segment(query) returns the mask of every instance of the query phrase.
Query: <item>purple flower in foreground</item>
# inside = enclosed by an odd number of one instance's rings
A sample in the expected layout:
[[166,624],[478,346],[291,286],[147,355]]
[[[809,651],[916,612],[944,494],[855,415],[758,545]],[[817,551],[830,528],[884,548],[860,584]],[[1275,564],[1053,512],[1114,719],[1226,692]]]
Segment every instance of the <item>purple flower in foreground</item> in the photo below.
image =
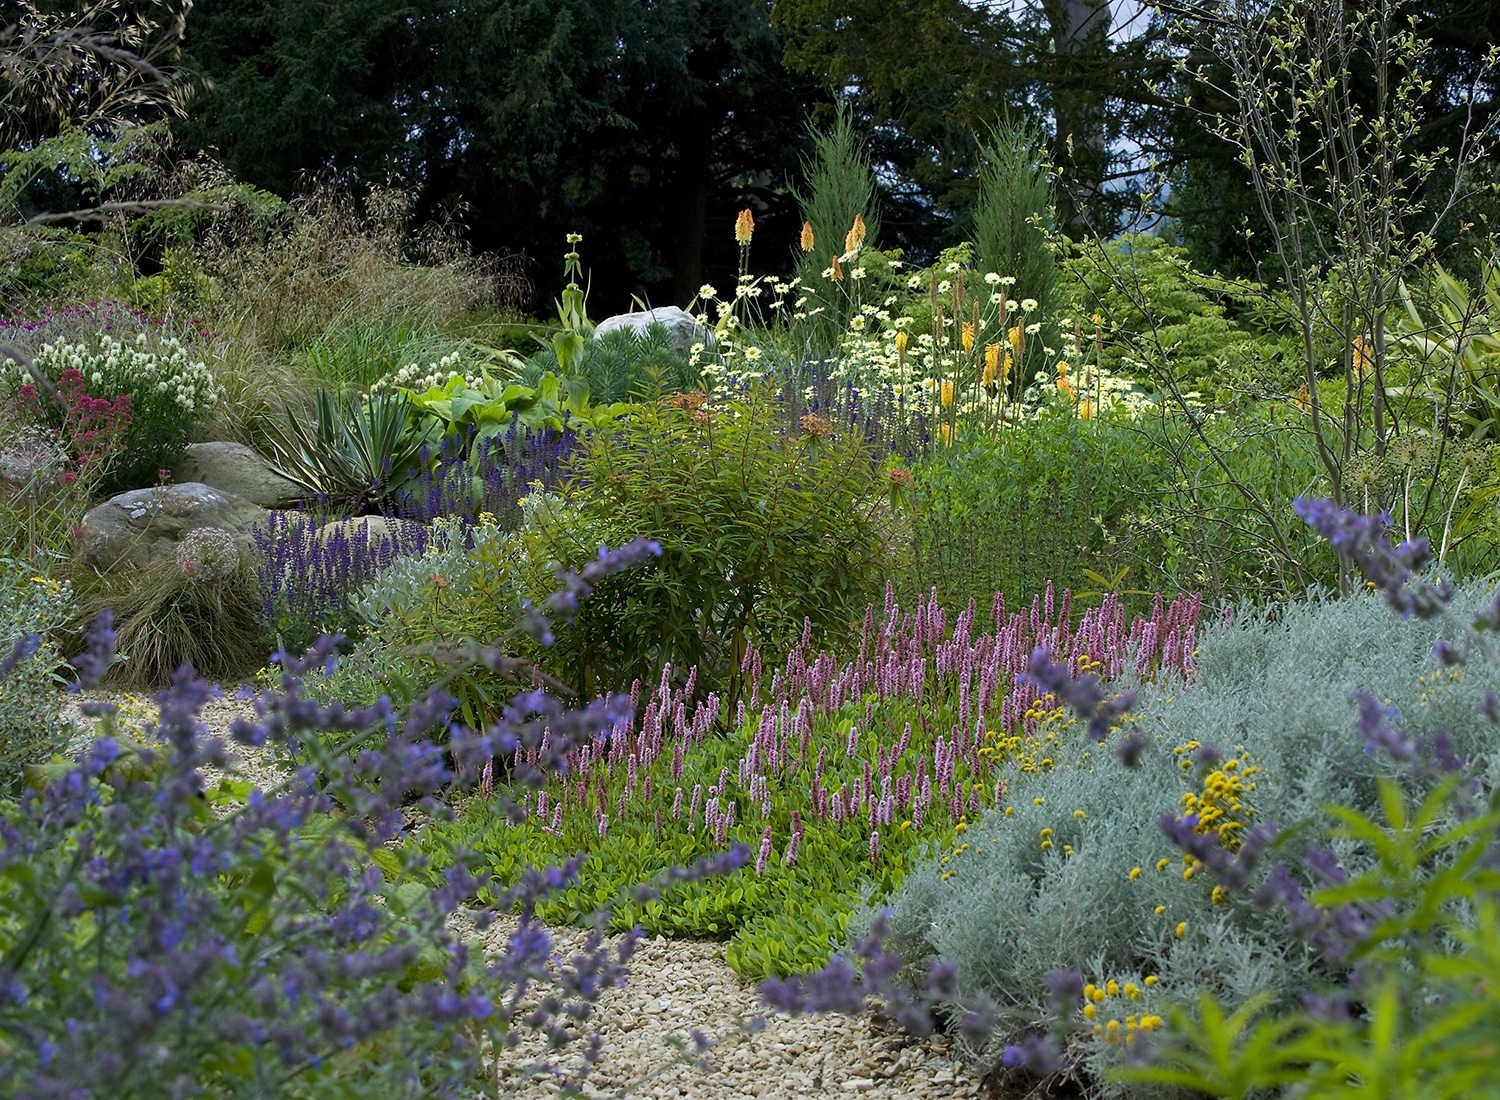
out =
[[1066,1068],[1057,1040],[1054,1036],[1033,1033],[1026,1036],[1017,1043],[1005,1046],[1002,1056],[1002,1063],[1006,1068],[1024,1070],[1041,1077],[1049,1076]]
[[23,663],[31,659],[40,648],[41,634],[27,634],[17,639],[10,653],[0,661],[0,677],[7,676]]
[[116,634],[113,628],[114,619],[111,609],[105,607],[95,619],[87,636],[85,651],[73,658],[71,663],[77,672],[77,680],[72,690],[94,687],[98,684],[114,661],[115,654]]
[[920,981],[914,983],[900,980],[906,964],[900,955],[884,950],[888,913],[881,913],[873,923],[868,937],[854,941],[852,957],[836,956],[825,968],[804,976],[768,980],[759,987],[764,1004],[789,1014],[829,1012],[855,1013],[864,1009],[867,998],[877,998],[901,1026],[917,1035],[929,1035],[935,1028],[934,1009],[959,1007],[965,1011],[959,1031],[975,1049],[981,1049],[993,1030],[997,1016],[987,1001],[967,1001],[959,995],[956,966],[944,960],[935,961]]
[[1090,672],[1075,680],[1066,665],[1051,661],[1051,651],[1046,647],[1037,647],[1031,655],[1024,678],[1043,692],[1052,694],[1071,708],[1080,719],[1088,722],[1090,736],[1096,741],[1104,740],[1112,725],[1136,703],[1137,692],[1127,691],[1111,699],[1107,695],[1098,676]]
[[1385,592],[1387,602],[1405,618],[1429,619],[1441,613],[1453,596],[1453,587],[1449,581],[1407,583],[1431,560],[1430,542],[1424,538],[1404,541],[1394,548],[1384,534],[1390,524],[1388,515],[1364,515],[1336,506],[1332,500],[1297,497],[1293,503],[1293,511],[1328,541],[1335,551],[1355,564],[1369,581]]

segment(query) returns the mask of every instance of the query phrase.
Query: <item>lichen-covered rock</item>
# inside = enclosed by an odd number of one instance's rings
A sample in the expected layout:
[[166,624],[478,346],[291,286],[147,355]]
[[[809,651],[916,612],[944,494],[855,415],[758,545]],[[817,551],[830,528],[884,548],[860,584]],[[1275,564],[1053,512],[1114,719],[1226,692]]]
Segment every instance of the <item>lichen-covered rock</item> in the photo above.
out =
[[248,553],[253,546],[253,528],[268,521],[267,510],[242,497],[198,482],[187,482],[154,488],[134,490],[117,495],[90,510],[85,516],[78,554],[79,563],[102,571],[124,565],[142,569],[156,560],[175,557],[178,544],[192,531],[211,526],[229,533],[241,551]]

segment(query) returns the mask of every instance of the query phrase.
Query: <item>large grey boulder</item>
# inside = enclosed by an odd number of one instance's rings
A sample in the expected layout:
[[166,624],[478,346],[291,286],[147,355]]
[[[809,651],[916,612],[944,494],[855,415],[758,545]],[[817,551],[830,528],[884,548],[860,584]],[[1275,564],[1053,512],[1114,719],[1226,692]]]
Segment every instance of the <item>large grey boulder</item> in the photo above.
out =
[[687,355],[693,343],[712,344],[712,334],[690,314],[675,305],[612,316],[601,321],[594,330],[593,338],[598,339],[614,331],[627,330],[644,339],[651,324],[660,324],[667,330],[673,350],[680,355]]
[[178,482],[200,482],[267,508],[283,507],[307,499],[309,495],[304,488],[277,473],[263,457],[250,447],[240,443],[222,441],[191,444],[173,469],[174,480]]
[[244,552],[252,550],[254,526],[267,522],[269,511],[244,498],[198,482],[183,482],[162,487],[134,490],[118,495],[90,510],[84,517],[78,558],[83,565],[103,570],[126,565],[142,569],[158,559],[174,557],[178,542],[192,530],[211,526],[229,532]]

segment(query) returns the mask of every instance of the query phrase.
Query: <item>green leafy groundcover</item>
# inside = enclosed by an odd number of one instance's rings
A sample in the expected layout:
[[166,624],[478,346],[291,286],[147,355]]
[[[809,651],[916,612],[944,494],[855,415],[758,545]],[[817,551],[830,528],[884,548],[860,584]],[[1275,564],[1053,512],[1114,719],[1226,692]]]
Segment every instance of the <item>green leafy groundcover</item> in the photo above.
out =
[[[1073,628],[1068,594],[1054,607],[1050,593],[1024,612],[1007,613],[1002,598],[993,604],[991,630],[978,634],[974,606],[952,618],[933,600],[905,613],[888,598],[883,614],[869,608],[857,659],[841,664],[825,652],[812,657],[807,636],[768,677],[755,650],[745,658],[753,689],[726,734],[719,733],[719,702],[712,694],[695,703],[696,673],[676,687],[669,673],[637,706],[639,718],[572,756],[566,778],[551,777],[538,790],[509,792],[523,804],[524,820],[511,824],[498,797],[472,797],[451,822],[436,823],[417,839],[437,876],[455,848],[480,851],[495,882],[482,901],[517,882],[527,867],[546,867],[583,854],[578,883],[537,906],[543,920],[587,924],[598,909],[611,905],[615,929],[639,925],[649,934],[727,939],[726,959],[739,973],[754,978],[803,972],[825,964],[859,903],[889,896],[915,862],[954,842],[982,810],[1004,799],[1012,771],[1053,767],[1049,748],[1067,729],[1056,701],[1017,677],[1034,647],[1045,643],[1074,666],[1112,678],[1164,668],[1186,670],[1199,601],[1183,598],[1127,625],[1119,600],[1109,597]],[[639,900],[633,887],[737,843],[748,845],[755,861],[726,879],[670,886],[656,900]]]

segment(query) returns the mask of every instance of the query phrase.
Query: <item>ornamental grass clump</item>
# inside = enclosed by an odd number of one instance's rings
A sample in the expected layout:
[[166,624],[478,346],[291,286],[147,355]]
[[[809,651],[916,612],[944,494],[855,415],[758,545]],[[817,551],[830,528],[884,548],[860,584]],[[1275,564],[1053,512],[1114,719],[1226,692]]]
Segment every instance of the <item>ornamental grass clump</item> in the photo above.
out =
[[72,588],[68,581],[37,574],[37,562],[20,561],[0,556],[0,797],[12,795],[22,784],[24,767],[43,763],[63,748],[68,734],[59,703],[60,670],[63,663],[56,638],[73,614]]
[[[520,798],[525,816],[513,819],[483,794],[466,801],[455,824],[437,827],[429,842],[477,849],[501,886],[515,880],[528,865],[585,853],[577,886],[548,901],[537,911],[546,919],[575,923],[605,904],[613,905],[617,928],[639,923],[648,933],[728,938],[727,961],[746,976],[793,975],[825,964],[860,897],[886,897],[927,850],[960,838],[989,807],[1009,803],[1019,775],[1074,766],[1088,755],[1090,739],[1066,719],[1055,696],[1022,676],[1036,644],[1052,645],[1073,674],[1135,679],[1184,674],[1192,667],[1199,607],[1196,600],[1158,601],[1152,617],[1129,620],[1115,597],[1072,621],[1070,593],[1054,601],[1052,591],[1013,611],[998,597],[983,621],[973,605],[953,616],[932,597],[905,611],[889,594],[883,608],[869,607],[847,660],[812,648],[811,623],[783,663],[771,664],[752,646],[742,659],[743,699],[731,708],[690,669],[684,681],[667,668],[655,685],[631,689],[632,708],[610,731],[572,753],[566,772]],[[643,904],[629,897],[631,884],[734,842],[756,853],[755,866],[712,888],[684,885]],[[491,769],[495,792],[505,790],[505,760]]]
[[[500,1096],[505,1088],[495,1060],[531,1032],[549,1048],[526,1072],[575,1089],[601,1050],[597,1032],[565,1066],[559,1052],[585,1035],[599,994],[621,981],[636,938],[629,934],[612,950],[597,935],[564,963],[554,958],[550,933],[535,920],[535,901],[572,881],[577,866],[529,869],[500,900],[520,913],[519,925],[496,958],[458,937],[460,908],[487,880],[481,867],[459,854],[430,888],[412,880],[421,867],[388,845],[403,831],[402,808],[416,798],[432,814],[437,792],[473,783],[484,758],[551,745],[538,767],[550,767],[621,719],[626,700],[603,700],[572,710],[540,691],[522,691],[484,734],[449,726],[451,699],[437,689],[403,715],[383,699],[369,707],[320,706],[303,695],[303,683],[337,658],[330,638],[303,659],[285,661],[277,686],[253,697],[254,717],[235,720],[231,736],[248,749],[279,742],[308,757],[311,769],[270,790],[239,781],[224,741],[209,734],[197,716],[216,691],[183,668],[157,697],[159,716],[139,746],[117,739],[113,707],[89,705],[98,736],[76,762],[0,808],[0,1087],[6,1096],[217,1097]],[[96,686],[113,661],[114,631],[104,612],[74,663],[82,687]],[[652,548],[645,544],[602,555],[586,572],[596,579],[639,562]],[[742,850],[673,873],[680,882],[743,865]],[[482,932],[491,920],[484,911],[463,913],[463,923]],[[209,766],[230,774],[215,788],[204,777]],[[582,599],[581,576],[570,574],[569,600]],[[548,608],[563,619],[571,602]],[[517,780],[539,785],[541,770]]]
[[[1181,1004],[1209,997],[1227,1013],[1250,1003],[1289,1011],[1347,973],[1347,967],[1289,925],[1284,911],[1267,903],[1277,890],[1271,847],[1279,826],[1321,819],[1326,805],[1365,815],[1378,813],[1387,784],[1409,772],[1409,761],[1392,757],[1382,735],[1350,736],[1359,723],[1373,730],[1367,685],[1382,685],[1376,716],[1399,711],[1412,758],[1424,744],[1468,761],[1494,783],[1497,737],[1482,708],[1500,684],[1496,669],[1444,665],[1432,657],[1454,639],[1453,630],[1416,618],[1396,622],[1373,594],[1245,611],[1203,637],[1189,681],[1165,677],[1141,687],[1139,700],[1121,722],[1123,756],[1097,749],[1071,767],[1016,774],[1006,808],[989,811],[966,831],[963,850],[951,849],[912,869],[891,905],[889,947],[909,959],[943,958],[955,963],[958,998],[990,999],[999,1021],[986,1050],[998,1074],[1042,1071],[1097,1085]],[[1049,997],[1049,979],[1071,971],[1106,995],[1077,1001],[1062,1015]],[[1348,840],[1327,849],[1355,875],[1370,864]],[[1439,595],[1402,591],[1389,597],[1401,610],[1427,611]],[[1487,593],[1472,585],[1460,591],[1453,606],[1466,614],[1480,608]],[[1047,1037],[1049,1057],[1016,1055],[1000,1066],[1001,1048],[1028,1049]],[[1397,589],[1412,573],[1394,561],[1379,573]],[[1297,853],[1303,841],[1285,840],[1277,852]]]
[[178,544],[174,555],[137,570],[114,570],[95,579],[80,597],[79,617],[86,623],[106,607],[113,610],[122,658],[111,668],[110,683],[142,688],[161,688],[185,663],[212,681],[234,682],[259,670],[269,654],[256,621],[260,603],[253,573],[232,533],[206,526],[189,532]]

